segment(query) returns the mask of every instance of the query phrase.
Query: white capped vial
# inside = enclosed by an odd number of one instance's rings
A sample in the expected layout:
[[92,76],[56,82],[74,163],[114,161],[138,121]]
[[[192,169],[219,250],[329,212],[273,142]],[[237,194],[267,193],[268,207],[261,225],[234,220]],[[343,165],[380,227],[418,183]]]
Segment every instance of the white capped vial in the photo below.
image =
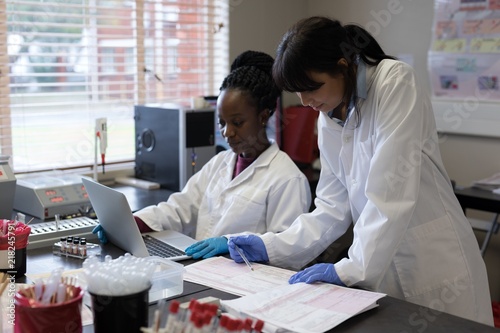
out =
[[81,237],[79,247],[79,252],[80,256],[85,257],[87,256],[87,246],[86,239]]

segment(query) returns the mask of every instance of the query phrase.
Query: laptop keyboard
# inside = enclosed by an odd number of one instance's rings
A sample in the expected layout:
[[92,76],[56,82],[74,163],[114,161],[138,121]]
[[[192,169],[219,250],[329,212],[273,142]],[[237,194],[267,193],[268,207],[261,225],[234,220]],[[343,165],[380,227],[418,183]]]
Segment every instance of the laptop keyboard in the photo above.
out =
[[152,237],[149,235],[143,235],[144,242],[148,251],[151,256],[157,256],[165,258],[175,257],[182,256],[186,255],[185,252],[170,245],[157,239]]

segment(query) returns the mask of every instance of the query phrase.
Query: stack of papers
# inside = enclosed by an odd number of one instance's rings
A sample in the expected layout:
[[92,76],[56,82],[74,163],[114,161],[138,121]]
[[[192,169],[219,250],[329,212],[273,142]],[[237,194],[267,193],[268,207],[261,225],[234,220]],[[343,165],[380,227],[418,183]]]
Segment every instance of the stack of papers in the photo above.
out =
[[492,191],[498,194],[500,194],[500,173],[496,173],[490,177],[484,179],[478,180],[473,182],[472,186],[476,188],[479,188],[485,190]]
[[288,278],[296,272],[270,266],[252,263],[253,271],[244,264],[237,264],[233,260],[221,257],[215,257],[186,266],[185,280],[201,284],[237,295],[244,296],[235,300],[221,301],[224,310],[239,317],[249,317],[253,319],[262,319],[265,323],[264,332],[282,332],[286,331],[312,333],[328,331],[346,320],[358,314],[378,306],[377,301],[386,294],[342,287],[325,283],[307,284],[303,283],[293,284],[288,284]]

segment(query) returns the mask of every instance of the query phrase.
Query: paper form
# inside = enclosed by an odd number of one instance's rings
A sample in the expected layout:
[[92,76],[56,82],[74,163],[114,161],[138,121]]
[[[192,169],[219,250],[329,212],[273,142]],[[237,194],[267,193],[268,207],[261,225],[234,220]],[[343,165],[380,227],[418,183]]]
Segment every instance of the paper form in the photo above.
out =
[[284,285],[262,292],[228,301],[221,301],[222,306],[230,313],[239,316],[246,316],[263,320],[266,324],[264,332],[277,332],[285,330],[296,332],[311,333],[324,332],[329,330],[355,315],[377,306],[377,300],[385,296],[384,294],[354,289],[323,283],[311,284],[300,283],[291,285]]
[[224,310],[237,316],[250,317],[254,319],[262,319],[265,323],[264,332],[277,332],[288,331],[310,333],[325,332],[354,316],[377,306],[377,300],[385,296],[385,294],[337,286],[332,284],[324,283],[307,284],[303,283],[289,284],[288,280],[296,272],[288,270],[256,263],[252,263],[253,272],[244,263],[239,264],[230,259],[223,257],[212,257],[185,267],[184,280],[204,285],[243,297],[228,301],[221,301]]
[[500,172],[496,173],[491,176],[484,179],[478,180],[473,182],[472,186],[474,187],[492,191],[496,189],[500,189]]
[[262,291],[266,291],[285,284],[287,285],[289,279],[295,272],[293,271],[252,262],[253,272],[244,263],[240,264],[236,263],[232,260],[224,257],[212,257],[187,266],[185,267],[184,280],[204,285],[236,295],[242,296],[256,293]]

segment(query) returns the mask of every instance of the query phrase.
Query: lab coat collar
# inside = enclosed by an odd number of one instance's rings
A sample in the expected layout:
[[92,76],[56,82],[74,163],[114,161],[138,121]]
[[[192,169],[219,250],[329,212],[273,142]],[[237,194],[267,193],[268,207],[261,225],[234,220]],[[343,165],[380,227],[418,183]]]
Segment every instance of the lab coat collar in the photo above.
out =
[[[374,66],[370,66],[365,63],[359,58],[357,61],[357,86],[356,97],[362,100],[362,101],[366,100],[368,91],[369,90],[374,79],[374,75],[376,67]],[[357,106],[354,99],[352,99],[349,105],[348,110],[348,116],[346,122],[337,122],[340,126],[344,127],[346,123],[350,122],[352,116],[356,117],[354,110]]]
[[370,89],[373,82],[375,78],[375,74],[377,66],[373,66],[369,65],[363,63],[365,70],[365,75],[364,73],[365,79],[364,77],[365,82],[364,99],[366,99],[368,90]]
[[358,63],[357,74],[357,96],[363,99],[366,99],[368,90],[370,89],[375,77],[376,66],[372,66],[365,63],[360,59]]
[[368,81],[366,70],[366,64],[361,60],[359,60],[357,70],[357,97],[361,98],[366,99],[367,95],[367,79]]
[[[371,69],[372,67],[369,68],[367,74],[367,65],[358,57],[356,61],[357,68],[356,75],[357,86],[356,97],[365,100],[367,96],[367,91],[372,81],[373,81]],[[333,110],[329,114],[330,118],[334,120],[337,124],[343,127],[353,113],[354,109],[356,106],[354,95],[348,106],[348,119],[344,122],[338,119],[332,118]],[[369,77],[366,75],[370,75]]]
[[237,186],[251,177],[255,172],[257,168],[267,167],[279,152],[279,148],[276,142],[270,139],[271,144],[254,162],[233,179],[231,180],[236,161],[236,154],[233,154],[232,158],[226,161],[226,167],[221,170],[220,176],[224,178],[229,180],[227,187],[230,188],[234,186]]

